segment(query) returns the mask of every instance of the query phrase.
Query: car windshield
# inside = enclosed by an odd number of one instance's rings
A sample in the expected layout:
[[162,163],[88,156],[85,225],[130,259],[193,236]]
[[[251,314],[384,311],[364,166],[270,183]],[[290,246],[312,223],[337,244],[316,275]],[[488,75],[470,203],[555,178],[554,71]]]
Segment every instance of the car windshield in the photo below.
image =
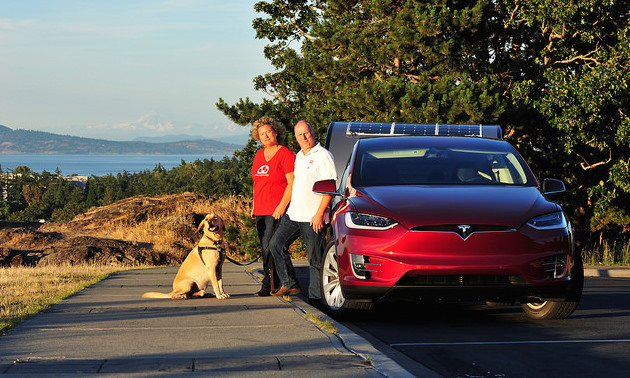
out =
[[474,146],[407,146],[398,147],[378,144],[373,147],[358,148],[353,171],[353,184],[357,186],[410,185],[430,185],[434,184],[463,185],[535,185],[534,180],[528,168],[513,149],[509,145],[501,143],[494,148],[490,145]]

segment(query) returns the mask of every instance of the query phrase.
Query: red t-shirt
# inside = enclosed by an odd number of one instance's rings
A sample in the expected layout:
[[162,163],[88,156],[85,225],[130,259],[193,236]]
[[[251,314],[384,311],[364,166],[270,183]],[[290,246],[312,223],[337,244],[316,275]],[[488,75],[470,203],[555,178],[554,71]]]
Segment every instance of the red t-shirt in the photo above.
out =
[[271,215],[279,204],[283,196],[287,185],[286,174],[294,171],[295,154],[285,146],[281,146],[276,153],[268,162],[264,155],[264,148],[258,151],[254,158],[251,172],[254,183],[253,190],[254,206],[253,215]]

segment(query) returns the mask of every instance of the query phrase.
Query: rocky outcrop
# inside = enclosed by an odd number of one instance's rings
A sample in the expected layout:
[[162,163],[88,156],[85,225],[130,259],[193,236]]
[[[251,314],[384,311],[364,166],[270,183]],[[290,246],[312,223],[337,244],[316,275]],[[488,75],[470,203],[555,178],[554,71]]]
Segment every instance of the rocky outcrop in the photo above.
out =
[[[105,206],[94,208],[68,222],[37,224],[0,224],[0,266],[34,266],[39,264],[88,263],[136,265],[168,265],[181,263],[200,237],[195,232],[199,223],[209,211],[218,211],[229,224],[237,225],[241,222],[240,213],[247,212],[248,203],[235,203],[234,200],[229,201],[229,210],[225,205],[192,193],[184,193],[175,195],[155,196],[136,196]],[[228,243],[228,253],[234,253],[234,247]]]

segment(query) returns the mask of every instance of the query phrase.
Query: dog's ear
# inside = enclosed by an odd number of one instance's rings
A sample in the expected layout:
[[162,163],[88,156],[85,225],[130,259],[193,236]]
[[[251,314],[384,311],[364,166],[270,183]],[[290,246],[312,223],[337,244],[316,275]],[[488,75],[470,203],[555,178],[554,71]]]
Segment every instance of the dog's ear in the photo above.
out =
[[204,218],[200,223],[196,231],[194,232],[197,233],[201,230],[204,225],[205,222],[206,224],[206,219]]
[[195,234],[199,232],[203,226],[204,224],[208,222],[208,216],[206,215],[201,221],[199,224],[199,227],[197,227],[197,231],[195,231]]

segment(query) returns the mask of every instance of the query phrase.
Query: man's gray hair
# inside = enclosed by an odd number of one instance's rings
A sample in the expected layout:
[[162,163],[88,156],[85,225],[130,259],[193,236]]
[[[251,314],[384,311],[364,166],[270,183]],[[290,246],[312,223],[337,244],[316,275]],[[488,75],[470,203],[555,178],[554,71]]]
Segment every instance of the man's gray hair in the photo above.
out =
[[305,123],[307,126],[311,135],[315,136],[315,132],[313,128],[309,122],[305,120],[300,120],[296,123],[296,127],[299,123]]

